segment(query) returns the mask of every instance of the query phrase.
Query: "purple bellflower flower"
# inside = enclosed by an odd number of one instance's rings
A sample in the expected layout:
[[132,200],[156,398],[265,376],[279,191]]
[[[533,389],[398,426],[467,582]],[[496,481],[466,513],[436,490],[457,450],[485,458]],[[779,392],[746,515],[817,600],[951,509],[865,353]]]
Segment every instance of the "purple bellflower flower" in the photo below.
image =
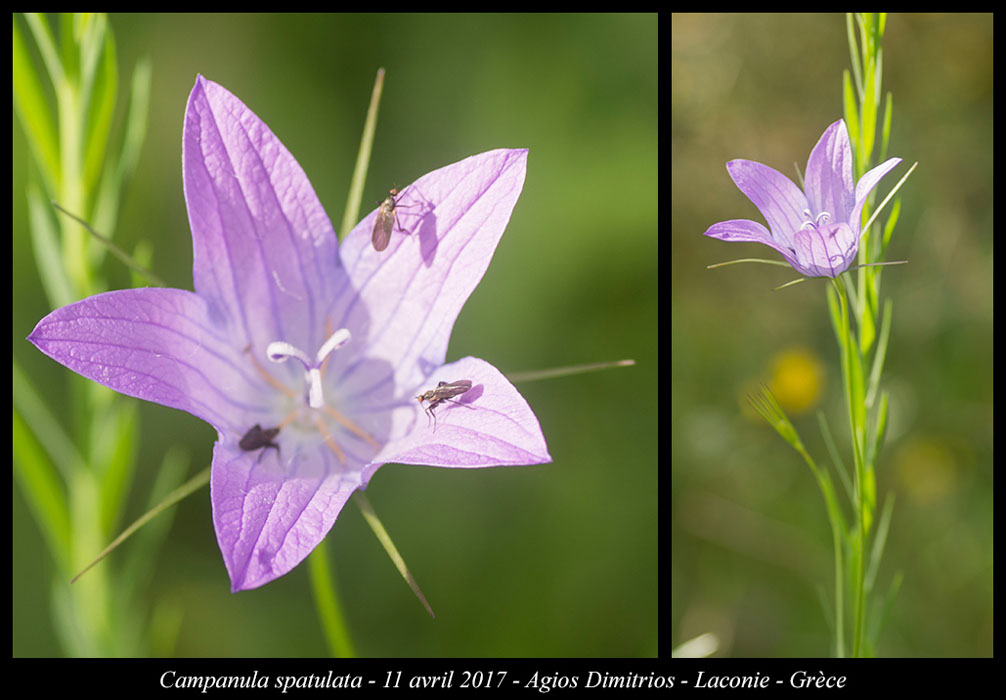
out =
[[727,171],[738,187],[757,207],[769,225],[769,229],[752,220],[738,219],[715,223],[704,234],[726,241],[749,241],[762,243],[776,249],[794,269],[808,277],[836,277],[847,269],[857,255],[861,229],[861,212],[867,197],[884,175],[901,162],[901,158],[892,158],[865,173],[854,186],[851,147],[845,122],[839,119],[828,127],[809,156],[803,191],[787,177],[770,167],[754,161],[739,159],[727,162]]
[[[377,253],[370,244],[376,210],[357,225],[339,245],[330,222],[302,168],[265,123],[225,88],[199,76],[187,104],[183,137],[183,181],[193,243],[195,293],[178,289],[144,288],[102,293],[56,310],[39,322],[29,338],[40,350],[73,371],[124,394],[186,411],[210,423],[219,433],[213,451],[210,486],[214,528],[234,591],[256,588],[292,570],[326,536],[351,493],[364,487],[385,462],[464,468],[551,462],[539,423],[526,401],[494,366],[472,356],[444,365],[449,336],[461,308],[484,274],[524,185],[527,150],[502,149],[479,154],[425,175],[402,192],[418,206],[400,210],[406,236],[396,231],[387,250]],[[414,397],[443,382],[471,381],[471,390],[437,405],[435,430]]]

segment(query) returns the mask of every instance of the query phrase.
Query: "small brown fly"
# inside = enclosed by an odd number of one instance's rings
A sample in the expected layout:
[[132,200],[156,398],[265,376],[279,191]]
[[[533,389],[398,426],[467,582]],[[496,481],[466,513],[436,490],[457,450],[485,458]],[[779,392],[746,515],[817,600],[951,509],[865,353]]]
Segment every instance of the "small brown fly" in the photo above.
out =
[[[280,431],[280,427],[266,429],[262,429],[260,424],[256,424],[239,440],[239,448],[244,451],[253,451],[261,448],[276,448],[278,456],[280,452],[279,445],[273,441]],[[263,449],[259,456],[258,462],[261,462],[262,457],[265,453],[265,449]]]
[[372,233],[372,243],[375,250],[380,252],[386,249],[390,242],[394,224],[398,223],[399,230],[404,232],[397,218],[398,199],[399,191],[393,187],[389,192],[389,196],[380,204]]
[[435,389],[431,389],[416,397],[421,406],[423,401],[430,401],[429,405],[424,409],[428,416],[432,416],[433,420],[434,433],[436,429],[436,418],[434,408],[456,396],[462,395],[470,390],[473,383],[469,380],[460,380],[448,383],[449,382],[440,381]]

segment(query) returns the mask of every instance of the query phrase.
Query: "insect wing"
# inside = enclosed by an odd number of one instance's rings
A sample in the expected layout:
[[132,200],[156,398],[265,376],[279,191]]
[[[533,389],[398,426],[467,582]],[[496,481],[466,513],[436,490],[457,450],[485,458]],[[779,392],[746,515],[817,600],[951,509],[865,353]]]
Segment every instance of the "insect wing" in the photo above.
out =
[[394,219],[394,209],[386,205],[387,199],[379,208],[372,235],[372,244],[375,250],[380,252],[386,249],[390,242]]
[[380,252],[386,249],[390,241],[395,219],[395,209],[397,204],[395,197],[398,193],[396,189],[391,189],[387,198],[383,201],[379,207],[372,234],[372,243],[375,250]]
[[471,389],[472,384],[470,380],[461,380],[449,383],[441,382],[435,391],[438,402],[447,399],[466,393]]

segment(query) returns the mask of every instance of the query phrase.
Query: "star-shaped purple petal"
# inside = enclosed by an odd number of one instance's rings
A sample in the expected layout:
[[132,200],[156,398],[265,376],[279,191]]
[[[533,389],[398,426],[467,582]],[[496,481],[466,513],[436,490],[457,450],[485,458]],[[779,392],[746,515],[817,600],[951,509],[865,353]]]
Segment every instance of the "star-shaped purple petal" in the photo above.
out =
[[[200,75],[188,101],[183,138],[183,177],[193,241],[195,293],[176,289],[132,289],[96,295],[54,311],[41,321],[28,338],[42,351],[74,371],[122,393],[187,411],[213,424],[219,435],[213,450],[211,489],[214,527],[234,591],[258,587],[291,570],[325,537],[349,496],[387,462],[462,467],[532,464],[551,461],[538,421],[522,396],[493,365],[472,357],[445,365],[449,335],[460,309],[485,272],[523,186],[528,151],[504,149],[476,155],[424,176],[400,192],[402,233],[396,227],[387,250],[378,253],[370,244],[376,209],[339,244],[326,214],[300,165],[264,123],[231,93]],[[435,428],[414,397],[444,381],[470,380],[472,389],[436,406]]]

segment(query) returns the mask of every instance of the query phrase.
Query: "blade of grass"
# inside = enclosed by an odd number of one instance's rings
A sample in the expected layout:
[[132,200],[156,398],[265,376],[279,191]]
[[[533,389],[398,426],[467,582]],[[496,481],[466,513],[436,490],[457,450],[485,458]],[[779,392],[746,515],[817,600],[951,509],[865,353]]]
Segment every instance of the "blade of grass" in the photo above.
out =
[[36,438],[16,408],[12,410],[12,463],[14,475],[57,567],[66,572],[70,565],[70,552],[71,532],[66,501],[57,472],[42,447],[42,443]]
[[506,376],[512,383],[535,381],[598,371],[618,367],[635,366],[635,361],[631,359],[624,360],[578,365],[542,370],[522,372],[507,373]]
[[353,495],[354,500],[361,511],[365,519],[379,540],[399,572],[432,618],[436,618],[433,611],[390,537],[377,516],[369,501],[361,491],[356,491]]
[[341,241],[359,220],[360,204],[370,161],[385,73],[384,68],[379,68],[377,73],[365,122],[357,158],[353,173],[347,198],[346,207],[341,227]]
[[56,136],[56,121],[49,102],[45,94],[16,18],[13,16],[12,63],[13,93],[14,106],[35,161],[38,165],[45,188],[49,192],[55,192],[59,182],[59,163],[58,142]]
[[167,283],[154,273],[144,268],[131,258],[132,257],[112,241],[96,231],[83,219],[65,209],[56,202],[52,202],[52,206],[65,215],[78,222],[95,238],[103,244],[125,265],[131,270],[142,276],[157,287],[169,287]]
[[128,527],[104,550],[89,564],[70,581],[71,585],[98,563],[141,527],[163,511],[179,502],[209,482],[211,468],[207,467],[184,484],[170,493],[160,503],[149,510]]

